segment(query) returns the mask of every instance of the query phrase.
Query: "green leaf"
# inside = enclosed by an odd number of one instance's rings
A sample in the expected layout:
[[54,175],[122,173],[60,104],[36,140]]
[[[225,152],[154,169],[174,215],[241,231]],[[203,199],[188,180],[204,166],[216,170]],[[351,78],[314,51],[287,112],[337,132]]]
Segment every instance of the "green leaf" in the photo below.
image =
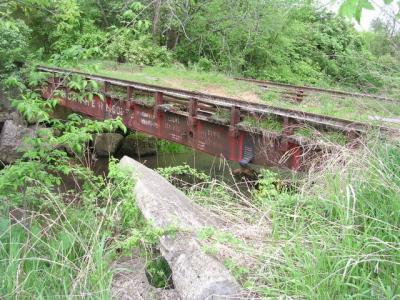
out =
[[342,4],[339,9],[339,14],[345,17],[349,17],[350,18],[354,16],[356,12],[357,2],[359,0],[345,0]]
[[350,18],[354,18],[356,19],[358,23],[360,23],[363,9],[373,10],[374,8],[370,1],[371,0],[345,0],[340,7],[339,12],[339,14],[345,17]]

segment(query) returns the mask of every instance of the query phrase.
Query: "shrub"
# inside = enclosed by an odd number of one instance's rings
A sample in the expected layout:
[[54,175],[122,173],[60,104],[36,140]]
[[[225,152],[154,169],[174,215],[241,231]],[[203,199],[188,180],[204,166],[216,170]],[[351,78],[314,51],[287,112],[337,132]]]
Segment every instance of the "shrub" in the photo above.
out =
[[29,48],[29,40],[30,30],[23,21],[19,20],[8,20],[0,18],[0,73],[12,71],[16,66],[16,64],[20,64],[25,62]]
[[122,30],[118,30],[110,34],[111,41],[105,48],[104,56],[117,60],[119,62],[131,62],[139,65],[160,66],[168,66],[172,61],[171,53],[168,52],[166,48],[154,45],[150,35],[143,35],[136,37],[129,29],[124,29]]

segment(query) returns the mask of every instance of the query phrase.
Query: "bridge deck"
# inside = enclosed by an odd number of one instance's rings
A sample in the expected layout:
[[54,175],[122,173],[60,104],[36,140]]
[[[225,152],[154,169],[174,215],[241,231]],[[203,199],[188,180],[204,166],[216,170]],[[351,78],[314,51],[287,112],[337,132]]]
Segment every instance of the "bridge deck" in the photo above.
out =
[[[192,148],[246,164],[250,162],[262,165],[273,165],[298,170],[306,167],[310,157],[320,152],[323,148],[313,140],[296,134],[296,129],[312,127],[327,133],[335,132],[343,135],[346,143],[351,143],[353,139],[373,128],[387,133],[394,130],[384,127],[375,127],[368,124],[275,107],[267,105],[247,102],[231,98],[157,86],[57,68],[39,66],[38,71],[53,73],[48,85],[42,95],[47,98],[53,97],[55,90],[62,90],[61,104],[74,110],[98,119],[121,117],[128,128],[139,131],[164,139],[183,144]],[[105,97],[104,101],[95,96],[93,101],[84,100],[80,102],[74,99],[75,92],[67,87],[68,76],[73,74],[102,83],[102,92]],[[269,128],[262,128],[261,124],[274,124]]]

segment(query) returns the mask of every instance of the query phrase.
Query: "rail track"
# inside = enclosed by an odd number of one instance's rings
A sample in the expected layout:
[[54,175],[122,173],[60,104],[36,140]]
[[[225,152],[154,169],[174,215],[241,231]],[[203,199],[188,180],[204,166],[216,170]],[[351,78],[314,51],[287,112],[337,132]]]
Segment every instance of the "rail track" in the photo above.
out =
[[282,92],[289,95],[293,99],[298,102],[302,101],[304,97],[308,96],[307,92],[308,93],[313,94],[328,94],[334,97],[339,98],[349,97],[369,99],[400,104],[400,100],[385,97],[371,94],[348,92],[339,90],[329,89],[307,86],[302,86],[276,82],[265,80],[260,80],[245,78],[235,78],[236,80],[254,83],[262,87],[273,91]]
[[184,100],[195,99],[202,103],[227,108],[236,107],[242,111],[250,113],[255,113],[261,115],[273,115],[300,123],[308,124],[314,126],[320,126],[346,132],[366,133],[371,130],[378,130],[382,132],[393,132],[397,130],[388,127],[372,125],[364,122],[359,122],[316,114],[289,109],[281,108],[264,104],[254,103],[229,97],[225,97],[185,90],[171,88],[131,81],[118,79],[106,76],[102,76],[84,72],[53,67],[42,66],[38,66],[36,70],[40,71],[63,75],[80,75],[88,79],[115,85],[134,88],[140,90],[153,93],[160,92],[165,95]]

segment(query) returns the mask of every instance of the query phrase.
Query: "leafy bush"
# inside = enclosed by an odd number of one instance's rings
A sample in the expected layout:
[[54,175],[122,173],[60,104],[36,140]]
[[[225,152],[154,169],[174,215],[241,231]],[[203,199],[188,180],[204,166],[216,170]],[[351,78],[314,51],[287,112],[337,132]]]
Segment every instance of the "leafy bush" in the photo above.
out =
[[72,65],[77,65],[82,60],[89,58],[88,54],[87,49],[86,49],[79,45],[74,45],[61,51],[60,53],[56,53],[51,56],[50,62],[58,66],[63,67],[68,67]]
[[104,54],[105,56],[116,60],[119,62],[131,62],[139,65],[162,66],[168,66],[172,61],[171,55],[165,48],[154,45],[150,35],[145,34],[138,37],[129,29],[119,29],[114,32],[110,33],[111,42],[106,46]]
[[211,178],[203,172],[197,170],[193,168],[186,164],[182,165],[162,168],[157,169],[157,172],[168,180],[170,181],[174,178],[176,178],[180,176],[187,176],[192,179],[194,180],[198,180],[202,182],[207,182],[211,180]]
[[213,65],[212,61],[211,61],[205,57],[201,57],[198,62],[193,65],[195,66],[193,66],[195,70],[204,71],[208,72],[212,70],[213,69]]
[[[96,298],[110,299],[110,289],[112,274],[109,264],[115,256],[117,249],[129,250],[140,245],[144,241],[153,244],[164,231],[155,229],[145,222],[136,206],[132,192],[134,183],[131,179],[131,171],[127,173],[119,168],[115,160],[110,161],[108,179],[95,175],[92,171],[67,155],[65,148],[59,145],[67,145],[79,153],[95,132],[110,131],[123,126],[120,120],[108,120],[103,122],[86,120],[73,114],[65,124],[57,120],[47,120],[61,132],[55,137],[52,130],[30,141],[31,147],[20,160],[0,171],[0,294],[11,298],[18,297],[53,297],[57,295],[64,298],[68,298],[78,294]],[[36,111],[42,107],[38,99],[33,104],[29,101],[24,104],[24,111],[33,111],[28,106],[34,106]],[[68,176],[74,183],[72,187],[64,183]],[[158,267],[154,265],[152,269],[156,272]]]
[[0,74],[12,71],[16,66],[16,64],[24,63],[28,57],[29,49],[29,42],[30,30],[24,22],[20,20],[9,20],[0,18]]
[[52,100],[44,101],[40,96],[40,95],[34,92],[28,92],[22,95],[21,94],[21,99],[14,100],[12,104],[24,117],[29,123],[39,123],[49,121],[50,117],[49,117],[55,106],[57,105],[58,101],[54,99]]
[[51,46],[53,51],[60,53],[62,51],[71,47],[76,44],[75,42],[78,38],[80,34],[80,21],[81,13],[80,8],[76,0],[62,0],[57,3],[55,16],[54,17],[55,27],[50,35],[52,41],[53,41]]

